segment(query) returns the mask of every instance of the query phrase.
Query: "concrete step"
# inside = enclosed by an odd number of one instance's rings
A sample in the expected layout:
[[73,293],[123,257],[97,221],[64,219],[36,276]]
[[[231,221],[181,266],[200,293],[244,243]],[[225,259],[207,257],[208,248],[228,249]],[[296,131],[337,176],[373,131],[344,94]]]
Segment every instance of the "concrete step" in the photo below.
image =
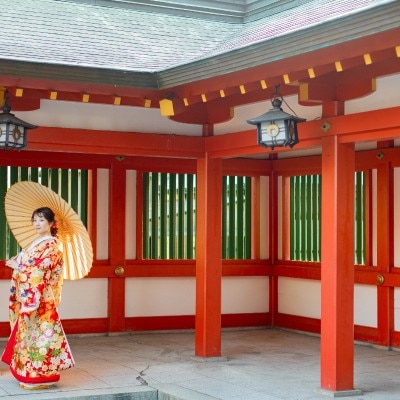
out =
[[216,398],[172,384],[160,384],[155,388],[143,385],[139,386],[108,389],[79,390],[63,391],[52,390],[26,391],[26,394],[12,396],[12,400],[54,400],[58,399],[79,400],[216,400]]
[[82,390],[58,391],[49,389],[48,391],[26,391],[26,394],[12,396],[12,400],[54,400],[58,399],[79,400],[158,400],[158,390],[147,386],[134,386],[132,387],[115,388],[105,389]]
[[217,400],[217,398],[207,395],[191,390],[172,384],[164,384],[162,385],[157,385],[158,393],[158,400]]

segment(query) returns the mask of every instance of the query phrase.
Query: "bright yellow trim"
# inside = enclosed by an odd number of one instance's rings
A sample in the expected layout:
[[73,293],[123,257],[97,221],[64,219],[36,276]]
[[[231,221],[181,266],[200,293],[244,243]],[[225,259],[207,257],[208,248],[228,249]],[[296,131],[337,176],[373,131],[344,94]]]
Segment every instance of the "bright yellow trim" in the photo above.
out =
[[171,116],[175,115],[174,112],[174,106],[172,100],[166,99],[164,99],[159,102],[161,115],[164,116]]
[[367,54],[364,54],[364,61],[366,65],[368,65],[372,64],[372,61],[371,56],[368,52]]
[[307,101],[309,98],[308,87],[308,83],[301,83],[299,89],[299,100],[302,101]]
[[335,63],[335,67],[337,72],[342,72],[343,70],[343,69],[342,65],[340,61],[336,61]]

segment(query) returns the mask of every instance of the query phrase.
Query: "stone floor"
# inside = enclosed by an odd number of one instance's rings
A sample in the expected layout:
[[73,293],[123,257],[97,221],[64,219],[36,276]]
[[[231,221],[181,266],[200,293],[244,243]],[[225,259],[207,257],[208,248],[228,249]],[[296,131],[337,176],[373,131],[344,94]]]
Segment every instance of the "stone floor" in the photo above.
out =
[[[0,363],[0,400],[14,400],[79,399],[92,400],[96,399],[181,400],[322,400],[333,397],[333,393],[319,394],[320,376],[319,337],[281,330],[266,329],[222,331],[222,357],[208,362],[194,356],[194,332],[138,333],[108,336],[70,336],[69,340],[76,362],[75,368],[62,372],[61,380],[54,388],[43,391],[26,391],[20,388],[10,373],[7,365]],[[355,388],[363,392],[348,398],[356,400],[400,400],[400,352],[355,343]],[[6,342],[2,341],[0,345],[1,351]]]

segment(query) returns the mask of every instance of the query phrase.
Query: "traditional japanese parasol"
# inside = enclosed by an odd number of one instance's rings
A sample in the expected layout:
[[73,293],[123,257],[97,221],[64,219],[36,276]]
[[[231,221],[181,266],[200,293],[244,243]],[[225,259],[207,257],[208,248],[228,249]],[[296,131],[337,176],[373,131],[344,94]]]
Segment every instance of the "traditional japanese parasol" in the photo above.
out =
[[58,230],[57,235],[58,239],[62,242],[64,266],[64,278],[71,280],[80,279],[87,275],[92,266],[93,256],[92,244],[87,231],[80,218],[68,203],[56,193],[47,187],[35,182],[27,181],[22,181],[11,186],[8,190],[5,197],[5,212],[8,224],[19,245],[24,249],[30,246],[31,244],[38,236],[32,224],[31,218],[34,210],[41,207],[48,207],[52,209],[55,214],[56,225]]

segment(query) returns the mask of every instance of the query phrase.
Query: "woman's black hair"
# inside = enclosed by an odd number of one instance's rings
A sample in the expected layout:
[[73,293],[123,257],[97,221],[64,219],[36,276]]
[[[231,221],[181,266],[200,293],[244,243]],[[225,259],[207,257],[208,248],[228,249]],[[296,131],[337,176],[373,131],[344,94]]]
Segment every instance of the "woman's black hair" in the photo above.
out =
[[53,223],[52,228],[51,226],[50,232],[52,236],[57,236],[57,232],[58,230],[55,223],[55,213],[48,207],[42,207],[33,211],[31,219],[33,222],[33,220],[36,215],[39,216],[43,216],[49,223]]

